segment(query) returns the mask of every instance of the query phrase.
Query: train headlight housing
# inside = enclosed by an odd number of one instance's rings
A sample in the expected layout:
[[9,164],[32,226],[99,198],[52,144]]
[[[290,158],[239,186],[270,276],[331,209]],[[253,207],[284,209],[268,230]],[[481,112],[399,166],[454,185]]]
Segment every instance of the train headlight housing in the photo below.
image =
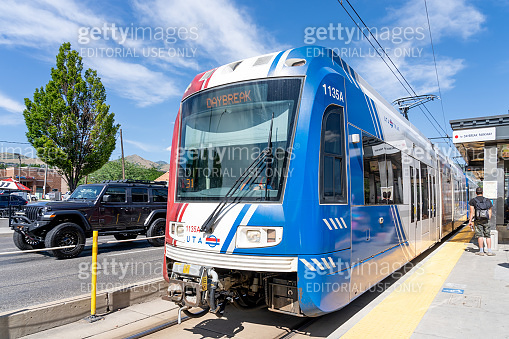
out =
[[247,230],[246,235],[248,242],[255,243],[259,243],[260,241],[261,236],[261,232],[258,230]]
[[175,222],[170,222],[170,224],[169,231],[172,237],[177,238],[184,237],[185,233],[185,228],[184,224],[179,223]]
[[184,231],[185,229],[183,225],[179,225],[177,226],[177,230],[176,232],[178,237],[180,237],[184,236]]
[[273,227],[239,226],[237,230],[236,237],[236,248],[256,248],[276,246],[281,242],[283,233],[283,227]]

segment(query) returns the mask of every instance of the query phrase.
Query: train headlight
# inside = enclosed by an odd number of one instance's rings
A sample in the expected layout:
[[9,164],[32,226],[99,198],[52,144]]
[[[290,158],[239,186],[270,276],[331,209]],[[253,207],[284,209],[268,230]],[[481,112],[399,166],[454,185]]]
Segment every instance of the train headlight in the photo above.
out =
[[181,237],[182,236],[184,235],[184,231],[185,229],[183,225],[178,225],[177,228],[177,236]]
[[260,243],[261,233],[259,230],[248,230],[246,233],[246,237],[249,242],[254,243]]
[[237,230],[236,237],[236,248],[255,248],[276,246],[281,242],[283,233],[283,227],[265,227],[239,226]]

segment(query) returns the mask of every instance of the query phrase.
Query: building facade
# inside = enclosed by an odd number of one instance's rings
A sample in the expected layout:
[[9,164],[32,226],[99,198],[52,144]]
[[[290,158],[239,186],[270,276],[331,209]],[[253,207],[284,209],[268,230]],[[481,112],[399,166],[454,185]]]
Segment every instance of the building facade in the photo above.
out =
[[453,131],[453,142],[467,164],[466,171],[479,180],[483,188],[484,196],[492,200],[493,204],[493,217],[490,221],[491,229],[499,231],[499,242],[509,240],[509,233],[508,229],[509,221],[509,114],[505,115],[489,116],[456,120],[451,120],[450,124]]
[[[48,169],[36,167],[9,167],[5,169],[0,169],[0,179],[11,178],[16,180],[31,189],[31,193],[36,195],[40,198],[42,198],[43,192],[49,193],[55,189],[63,193],[67,192],[68,188],[67,184],[61,175],[54,169]],[[46,190],[44,190],[45,177],[46,179]]]

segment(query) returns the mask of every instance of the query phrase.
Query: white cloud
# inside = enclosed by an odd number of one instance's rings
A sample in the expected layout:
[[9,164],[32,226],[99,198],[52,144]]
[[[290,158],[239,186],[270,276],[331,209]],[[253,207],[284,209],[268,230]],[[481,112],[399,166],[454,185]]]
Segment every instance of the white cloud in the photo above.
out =
[[[484,15],[472,5],[468,4],[468,0],[450,0],[446,1],[440,0],[427,0],[427,4],[433,36],[436,41],[443,37],[460,37],[463,39],[467,39],[480,31],[486,19]],[[406,27],[428,27],[425,11],[424,3],[420,1],[410,1],[400,9],[394,12],[394,17],[397,17],[400,25]]]
[[161,147],[133,140],[125,139],[124,140],[125,142],[134,146],[146,152],[159,152],[161,151]]
[[8,97],[4,94],[0,92],[0,108],[1,108],[13,113],[22,113],[25,108],[26,107],[22,104]]
[[20,125],[24,123],[24,119],[21,113],[22,113],[25,108],[25,106],[19,102],[10,98],[1,92],[0,93],[0,110],[2,109],[11,113],[9,114],[4,114],[0,115],[0,126],[11,126]]
[[[402,8],[392,9],[385,21],[390,22],[391,36],[383,38],[378,31],[378,39],[398,68],[418,94],[438,93],[438,88],[429,37],[427,21],[423,2],[406,2]],[[454,87],[455,76],[467,66],[464,59],[445,56],[440,53],[440,42],[446,39],[463,39],[467,40],[480,31],[485,20],[484,15],[464,0],[453,0],[447,1],[427,0],[432,33],[435,45],[436,60],[441,89],[445,91]],[[353,60],[356,70],[376,89],[385,97],[391,101],[397,98],[409,95],[388,68],[386,64],[377,56]],[[403,41],[398,40],[394,28],[409,28],[416,32],[411,38],[406,38],[400,35]],[[361,48],[365,49],[368,45],[366,40],[353,44],[353,48]],[[411,55],[405,55],[404,52],[411,52]]]
[[254,23],[246,10],[238,7],[230,0],[212,0],[205,2],[198,0],[176,1],[169,2],[164,0],[158,0],[146,1],[134,0],[134,8],[144,22],[166,27],[198,27],[198,36],[196,40],[191,39],[185,40],[190,45],[197,46],[199,55],[207,57],[220,63],[225,63],[281,49],[270,35]]
[[[111,46],[102,41],[87,45],[77,44],[79,27],[101,27],[108,21],[80,4],[72,1],[37,1],[29,5],[7,0],[0,2],[0,44],[19,45],[43,50],[49,55],[55,55],[57,48],[63,41],[70,41],[73,48],[80,52],[80,47],[101,48]],[[140,106],[145,106],[160,103],[172,96],[180,93],[174,83],[161,72],[154,71],[143,65],[136,63],[130,63],[119,58],[104,56],[84,57],[84,61],[87,66],[97,69],[99,77],[103,79],[106,86],[114,91],[120,96],[134,101]],[[39,53],[34,53],[34,56],[40,58]],[[9,107],[15,107],[10,102]]]
[[24,123],[24,120],[22,116],[20,115],[15,115],[9,114],[11,115],[0,115],[0,126],[11,126],[20,125]]
[[[96,69],[108,89],[116,92],[120,97],[135,101],[140,107],[163,102],[172,96],[179,96],[187,83],[178,85],[179,77],[184,74],[188,78],[187,72],[195,73],[210,66],[202,65],[224,63],[278,49],[272,37],[254,23],[246,11],[238,7],[230,0],[212,0],[206,3],[196,0],[184,1],[171,1],[155,0],[144,2],[133,0],[131,4],[132,15],[139,18],[139,23],[122,25],[122,17],[107,17],[83,3],[76,0],[33,0],[28,4],[12,0],[0,1],[0,44],[34,48],[33,57],[53,62],[58,47],[65,41],[71,42],[73,48],[84,54],[85,65]],[[196,27],[197,31],[189,32],[185,39],[174,31],[175,42],[165,39],[137,39],[131,36],[123,39],[107,39],[100,33],[102,39],[79,43],[78,38],[83,30],[94,27],[101,29],[113,24],[124,29],[134,29],[143,24],[148,29],[163,28],[167,38],[174,28],[189,28]],[[138,50],[138,56],[131,58],[121,55],[102,54],[97,49],[106,49]],[[156,49],[162,53],[146,57],[140,50]],[[91,48],[93,56],[86,55],[85,48]],[[174,80],[165,74],[170,72]],[[169,53],[172,48],[174,53]]]
[[126,62],[118,59],[108,58],[90,58],[85,61],[90,64],[92,68],[96,68],[106,86],[113,88],[120,96],[134,100],[142,107],[163,102],[171,96],[180,94],[174,82],[161,72],[152,71],[143,65]]
[[3,23],[0,26],[0,44],[19,45],[39,48],[44,47],[57,45],[65,41],[72,41],[77,36],[78,24],[63,17],[56,13],[52,12],[52,8],[47,6],[43,2],[28,4],[7,0],[0,2],[0,21]]

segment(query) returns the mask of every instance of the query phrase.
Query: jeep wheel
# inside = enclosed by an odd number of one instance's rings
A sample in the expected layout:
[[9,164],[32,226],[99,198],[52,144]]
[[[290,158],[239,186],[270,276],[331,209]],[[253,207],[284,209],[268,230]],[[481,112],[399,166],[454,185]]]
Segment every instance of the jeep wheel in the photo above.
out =
[[152,239],[148,239],[148,242],[153,246],[163,246],[165,242],[164,238],[166,225],[166,219],[164,218],[159,218],[154,221],[150,226],[147,232],[147,237],[163,236],[164,237]]
[[114,234],[115,239],[120,241],[121,240],[127,240],[136,239],[138,235],[137,234],[121,233],[119,234]]
[[57,226],[48,232],[45,239],[45,244],[46,248],[68,246],[74,246],[74,247],[49,251],[57,258],[62,259],[73,258],[79,255],[83,251],[86,238],[82,228],[73,223],[67,222],[68,223],[63,223]]
[[13,234],[13,241],[16,247],[21,250],[28,250],[39,249],[44,248],[44,244],[43,242],[32,239],[21,233],[15,231]]

